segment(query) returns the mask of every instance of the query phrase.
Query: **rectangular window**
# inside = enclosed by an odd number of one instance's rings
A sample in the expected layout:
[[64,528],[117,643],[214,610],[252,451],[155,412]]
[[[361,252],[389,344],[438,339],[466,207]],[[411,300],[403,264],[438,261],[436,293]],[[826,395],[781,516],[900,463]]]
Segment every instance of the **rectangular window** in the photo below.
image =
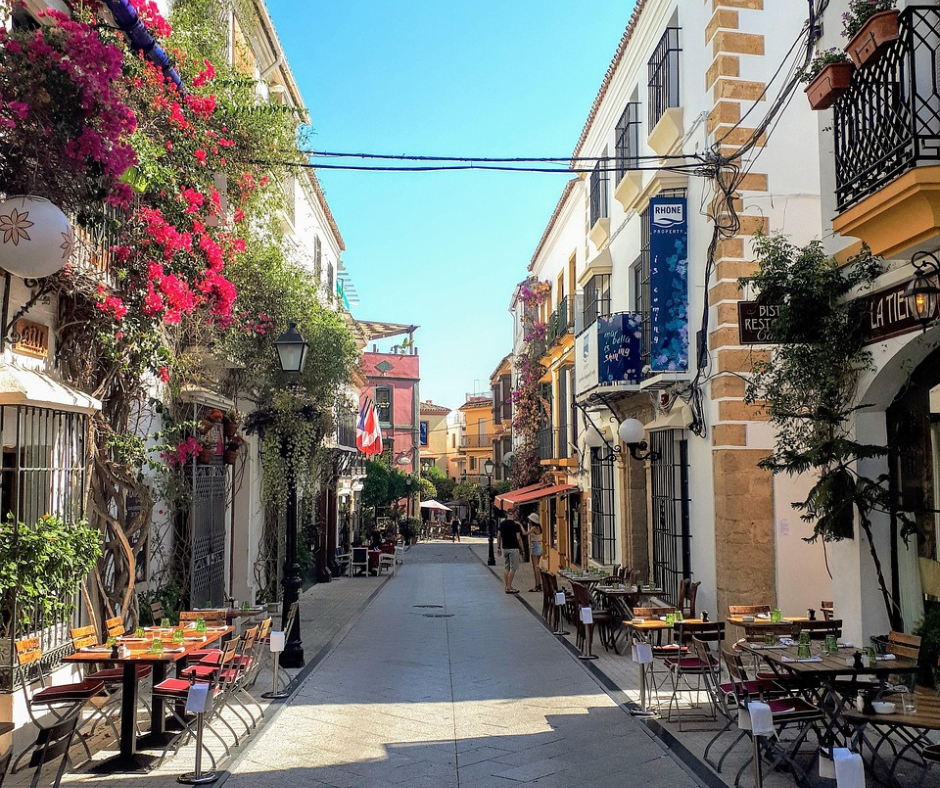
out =
[[420,421],[420,446],[428,446],[429,426],[429,421]]
[[[595,166],[591,176],[590,191],[590,226],[593,227],[600,218],[606,218],[608,214],[608,174],[606,161],[599,161]],[[606,158],[606,148],[603,156]]]
[[688,452],[688,441],[681,438],[682,430],[659,430],[650,433],[650,448],[659,454],[659,458],[651,464],[650,484],[653,575],[656,585],[664,589],[664,596],[669,602],[676,603],[678,596],[678,587],[681,579],[692,576],[690,541],[690,498]]
[[389,387],[375,387],[375,404],[379,419],[380,425],[387,427],[392,425],[392,393]]
[[628,103],[616,127],[616,134],[617,184],[621,181],[628,171],[635,169],[639,166],[639,151],[640,103],[635,100]]
[[477,464],[477,459],[474,455],[469,458],[469,469],[472,471],[476,470]]
[[321,283],[322,273],[322,250],[320,236],[315,236],[314,243],[314,278],[317,284]]
[[591,471],[591,529],[592,549],[591,556],[594,561],[603,564],[616,563],[616,530],[614,510],[614,459],[613,455],[606,459],[601,459],[601,449],[591,449],[590,467]]
[[555,454],[556,458],[565,458],[569,457],[568,414],[569,409],[568,398],[568,380],[569,368],[565,367],[560,370],[558,378],[558,425]]
[[332,263],[327,263],[327,283],[326,285],[328,302],[331,303],[334,295],[334,269]]
[[598,317],[610,314],[610,276],[605,274],[592,277],[587,283],[584,290],[583,308],[584,328],[588,327],[596,321]]
[[679,44],[680,27],[668,27],[648,62],[648,125],[648,133],[651,133],[668,108],[680,106],[679,81],[679,58],[681,51]]

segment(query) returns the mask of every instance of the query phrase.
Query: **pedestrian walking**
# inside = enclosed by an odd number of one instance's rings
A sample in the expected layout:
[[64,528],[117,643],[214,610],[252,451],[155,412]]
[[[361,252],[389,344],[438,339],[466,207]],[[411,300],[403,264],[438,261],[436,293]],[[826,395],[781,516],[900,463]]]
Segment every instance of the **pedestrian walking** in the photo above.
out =
[[499,523],[499,541],[498,550],[504,561],[504,574],[505,594],[515,594],[519,591],[513,587],[513,579],[518,566],[519,556],[523,549],[523,534],[519,523],[508,515]]
[[455,517],[452,522],[451,526],[452,530],[452,542],[460,542],[460,535],[461,523],[460,519]]
[[528,527],[521,525],[521,529],[523,533],[529,540],[529,550],[533,571],[535,586],[529,592],[536,592],[541,591],[540,559],[543,553],[542,538],[542,529],[539,515],[533,512],[527,516]]

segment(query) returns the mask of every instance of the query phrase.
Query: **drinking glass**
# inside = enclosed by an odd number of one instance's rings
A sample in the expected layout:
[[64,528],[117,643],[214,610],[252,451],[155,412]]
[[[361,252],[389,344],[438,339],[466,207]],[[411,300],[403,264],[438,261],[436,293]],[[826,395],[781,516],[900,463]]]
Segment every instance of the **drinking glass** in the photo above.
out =
[[798,641],[799,645],[809,645],[811,640],[810,636],[810,632],[807,630],[802,630],[799,632]]
[[666,621],[665,620],[666,625],[670,627],[674,625],[676,621],[676,617],[674,613],[667,613],[665,617]]
[[242,612],[249,612],[250,608],[250,605],[248,601],[244,601],[242,604]]
[[196,621],[196,630],[198,634],[203,634],[207,631],[207,627],[205,619],[200,617]]
[[825,636],[825,649],[827,653],[837,653],[838,647],[837,639],[834,635],[830,634]]
[[798,647],[797,657],[801,659],[811,657],[810,646],[808,643],[801,643]]
[[684,619],[683,613],[679,610],[677,610],[675,614],[675,621],[678,622],[682,622]]
[[155,637],[151,643],[150,650],[150,654],[154,655],[158,655],[162,654],[163,650],[163,643],[161,639]]
[[164,629],[169,629],[171,625],[170,620],[168,617],[163,617],[165,618],[162,618],[160,623],[160,627]]
[[916,713],[916,696],[914,692],[906,688],[905,690],[901,695],[901,704],[903,713],[908,714],[912,714]]
[[770,632],[765,632],[763,635],[763,640],[764,644],[769,645],[774,645],[776,642],[776,637],[774,633]]
[[774,608],[771,613],[771,623],[782,623],[782,611],[778,608]]
[[867,647],[863,650],[867,658],[869,667],[874,667],[876,664],[876,653],[874,647]]
[[184,633],[182,629],[176,629],[173,634],[173,641],[175,644],[179,644],[183,643],[184,639]]
[[134,633],[135,638],[145,638],[145,629],[141,626],[136,626]]

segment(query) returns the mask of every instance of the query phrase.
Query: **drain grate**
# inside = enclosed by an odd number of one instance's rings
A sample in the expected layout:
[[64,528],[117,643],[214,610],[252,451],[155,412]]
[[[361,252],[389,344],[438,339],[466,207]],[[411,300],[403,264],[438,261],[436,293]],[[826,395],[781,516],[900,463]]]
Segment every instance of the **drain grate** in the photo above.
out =
[[438,609],[443,608],[443,605],[431,604],[424,604],[420,605],[414,605],[413,608],[426,609],[432,609],[436,608]]
[[426,613],[422,616],[433,618],[446,618],[453,617],[453,614],[445,613]]

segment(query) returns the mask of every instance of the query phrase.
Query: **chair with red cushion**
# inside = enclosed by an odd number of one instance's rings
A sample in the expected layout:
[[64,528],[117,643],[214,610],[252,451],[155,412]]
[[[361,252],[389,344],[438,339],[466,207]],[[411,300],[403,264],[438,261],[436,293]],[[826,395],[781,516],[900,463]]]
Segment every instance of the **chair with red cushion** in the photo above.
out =
[[[671,722],[673,705],[676,707],[680,732],[682,729],[683,715],[679,713],[679,702],[680,684],[684,683],[689,690],[696,694],[692,704],[697,707],[704,677],[720,664],[716,654],[709,652],[707,661],[700,659],[699,655],[687,652],[665,657],[663,662],[669,674],[672,684],[672,693],[668,706],[667,717]],[[690,622],[684,621],[677,624],[677,634],[675,640],[680,649],[687,648],[687,644],[694,637],[703,642],[714,644],[717,650],[724,637],[725,624],[721,622]],[[706,713],[707,719],[715,719],[718,711],[709,700],[710,713]],[[695,686],[689,681],[695,677]]]
[[[43,656],[39,637],[15,640],[18,674],[30,719],[41,732],[73,717],[79,718],[79,728],[92,721],[100,718],[110,726],[117,740],[118,733],[111,719],[91,702],[94,697],[105,695],[103,681],[88,679],[67,684],[50,685],[42,668],[41,661]],[[21,760],[35,748],[31,745],[16,756],[13,762],[12,774],[19,770]],[[35,712],[40,711],[51,713],[54,720],[52,726],[38,718]],[[90,706],[92,714],[84,723],[80,720],[82,712],[86,705]],[[92,755],[83,736],[79,739],[90,761]],[[40,688],[31,694],[29,688],[34,681],[38,681]]]
[[[181,728],[178,733],[166,745],[160,758],[160,764],[171,749],[175,753],[192,738],[196,737],[196,732],[191,723],[181,711],[187,700],[192,685],[198,682],[207,684],[210,698],[205,711],[204,724],[222,744],[226,757],[229,753],[228,743],[210,723],[217,718],[230,730],[237,747],[240,742],[236,731],[219,713],[221,697],[226,690],[228,678],[227,674],[237,653],[238,641],[233,640],[226,643],[221,659],[209,679],[202,681],[193,676],[189,678],[169,678],[155,685],[153,689],[153,697],[163,699]],[[216,761],[211,751],[203,744],[204,749],[208,752],[214,769]]]

